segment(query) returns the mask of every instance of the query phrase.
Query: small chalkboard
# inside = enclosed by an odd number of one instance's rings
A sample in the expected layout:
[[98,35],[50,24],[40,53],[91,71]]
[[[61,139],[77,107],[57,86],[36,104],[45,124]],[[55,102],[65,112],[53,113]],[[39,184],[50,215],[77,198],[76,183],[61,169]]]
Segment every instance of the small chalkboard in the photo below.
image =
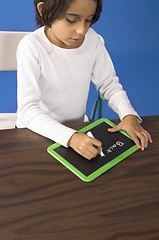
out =
[[53,144],[46,150],[55,158],[75,174],[81,179],[86,182],[89,182],[93,180],[133,153],[138,150],[138,149],[134,142],[128,134],[124,131],[120,131],[113,133],[108,132],[108,128],[116,126],[115,124],[110,121],[106,119],[102,118],[93,123],[78,131],[81,133],[85,133],[97,139],[102,142],[102,146],[103,150],[101,154],[98,154],[93,160],[88,160],[83,157],[77,153],[71,148],[66,148],[57,143]]

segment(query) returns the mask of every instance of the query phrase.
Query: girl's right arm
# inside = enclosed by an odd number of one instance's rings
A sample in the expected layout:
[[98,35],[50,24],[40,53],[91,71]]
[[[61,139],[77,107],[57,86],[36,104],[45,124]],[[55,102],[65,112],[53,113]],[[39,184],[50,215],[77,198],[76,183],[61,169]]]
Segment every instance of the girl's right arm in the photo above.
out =
[[[33,44],[26,38],[20,42],[18,47],[17,54],[17,71],[18,89],[17,93],[18,97],[18,109],[17,113],[18,117],[17,123],[17,127],[26,127],[31,130],[41,135],[61,144],[66,147],[70,146],[77,152],[85,158],[90,159],[96,156],[101,150],[101,142],[95,139],[89,137],[85,134],[78,133],[74,130],[65,126],[52,118],[47,114],[41,110],[39,106],[41,99],[41,92],[40,88],[41,82],[40,83],[41,62],[40,55]],[[95,149],[94,144],[96,147]]]
[[40,71],[41,67],[40,60],[40,55],[34,46],[28,38],[24,38],[20,43],[18,47],[17,54],[17,78],[18,88],[17,92],[18,102],[18,108],[17,113],[18,117],[17,122],[17,127],[26,127],[31,130],[37,133],[54,141],[59,143],[67,148],[67,143],[71,137],[76,131],[63,125],[52,118],[49,115],[42,111],[39,105],[41,99],[40,80]]

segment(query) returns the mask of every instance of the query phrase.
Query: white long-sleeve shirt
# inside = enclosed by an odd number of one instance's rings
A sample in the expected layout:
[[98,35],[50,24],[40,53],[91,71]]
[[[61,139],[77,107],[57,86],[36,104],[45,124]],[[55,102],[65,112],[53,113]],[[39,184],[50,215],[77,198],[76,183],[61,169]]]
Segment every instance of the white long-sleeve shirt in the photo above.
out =
[[74,122],[79,122],[83,121],[86,110],[86,106],[91,79],[104,100],[108,100],[108,104],[119,116],[122,120],[126,115],[130,114],[138,116],[129,101],[126,93],[123,89],[115,72],[111,59],[100,38],[96,32],[90,28],[83,43],[80,47],[72,49],[67,49],[61,48],[51,43],[45,35],[45,28],[43,27],[24,37],[19,44],[17,51],[17,70],[18,92],[17,128],[26,127],[33,131],[65,146],[70,138],[76,131],[63,125],[63,123]]

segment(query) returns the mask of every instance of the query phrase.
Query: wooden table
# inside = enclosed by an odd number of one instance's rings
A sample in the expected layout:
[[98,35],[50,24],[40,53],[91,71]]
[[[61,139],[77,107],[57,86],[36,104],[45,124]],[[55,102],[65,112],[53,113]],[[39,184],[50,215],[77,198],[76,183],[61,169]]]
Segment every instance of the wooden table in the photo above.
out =
[[[143,126],[152,134],[153,142],[145,152],[138,151],[92,182],[90,183],[84,183],[46,152],[46,148],[53,142],[26,129],[4,130],[0,131],[0,239],[3,240],[76,240],[159,240],[159,116],[143,117]],[[78,129],[86,125],[84,124],[74,124],[71,126]]]

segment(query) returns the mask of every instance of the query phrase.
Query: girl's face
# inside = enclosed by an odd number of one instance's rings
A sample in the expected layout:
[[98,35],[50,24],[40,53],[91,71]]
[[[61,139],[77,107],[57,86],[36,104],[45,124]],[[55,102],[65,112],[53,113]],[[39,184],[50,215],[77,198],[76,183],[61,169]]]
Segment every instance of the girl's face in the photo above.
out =
[[65,17],[61,19],[56,20],[51,26],[51,27],[46,30],[46,35],[51,42],[56,45],[62,48],[69,48],[67,49],[75,48],[79,47],[83,43],[85,35],[87,32],[91,24],[93,16],[95,15],[97,6],[97,2],[93,0],[73,0],[69,8],[66,13]]

